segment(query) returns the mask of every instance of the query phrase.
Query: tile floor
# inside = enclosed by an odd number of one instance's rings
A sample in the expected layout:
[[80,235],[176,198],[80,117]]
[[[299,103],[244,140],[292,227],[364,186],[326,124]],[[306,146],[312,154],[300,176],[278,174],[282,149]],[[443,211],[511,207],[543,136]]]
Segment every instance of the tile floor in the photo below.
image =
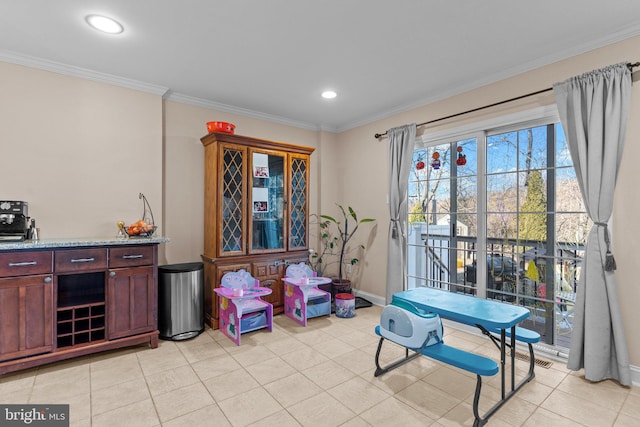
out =
[[[275,317],[273,332],[257,331],[243,336],[241,346],[237,347],[218,331],[209,330],[192,340],[181,342],[161,341],[158,349],[141,346],[109,352],[0,376],[0,403],[70,403],[71,426],[139,426],[143,427],[258,426],[464,426],[473,424],[471,408],[475,383],[475,376],[421,357],[379,378],[374,377],[374,357],[378,340],[372,330],[378,322],[381,307],[357,309],[355,318],[315,318],[306,329],[282,315]],[[536,377],[490,419],[488,426],[640,426],[640,389],[622,387],[610,381],[593,384],[584,380],[579,373],[568,371],[561,362],[555,361],[549,369],[537,367]],[[446,343],[496,357],[497,349],[482,337],[447,328],[445,333]],[[499,393],[497,375],[484,382],[480,410],[486,410]],[[401,348],[391,345],[383,347],[383,363],[403,355]],[[526,362],[516,361],[517,368],[524,373]]]

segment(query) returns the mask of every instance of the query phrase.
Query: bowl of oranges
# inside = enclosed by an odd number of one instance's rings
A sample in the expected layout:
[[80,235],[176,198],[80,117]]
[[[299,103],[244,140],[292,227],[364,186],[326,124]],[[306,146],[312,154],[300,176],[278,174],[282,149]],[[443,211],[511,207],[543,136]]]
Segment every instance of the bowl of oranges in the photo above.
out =
[[140,220],[130,225],[122,227],[123,232],[129,237],[140,238],[147,238],[152,236],[157,228],[155,225],[148,223],[144,220]]

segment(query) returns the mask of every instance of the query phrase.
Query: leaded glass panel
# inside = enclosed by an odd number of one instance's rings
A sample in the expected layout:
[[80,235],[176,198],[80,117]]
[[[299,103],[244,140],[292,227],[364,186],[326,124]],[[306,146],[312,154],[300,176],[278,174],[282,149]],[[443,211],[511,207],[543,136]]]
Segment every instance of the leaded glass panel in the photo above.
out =
[[307,202],[306,198],[307,190],[307,163],[306,159],[297,158],[293,157],[291,164],[291,196],[290,219],[290,248],[302,248],[307,246]]
[[243,227],[242,222],[243,202],[243,152],[237,149],[225,148],[223,151],[223,160],[222,203],[222,231],[221,235],[223,252],[234,252],[243,250],[242,245]]

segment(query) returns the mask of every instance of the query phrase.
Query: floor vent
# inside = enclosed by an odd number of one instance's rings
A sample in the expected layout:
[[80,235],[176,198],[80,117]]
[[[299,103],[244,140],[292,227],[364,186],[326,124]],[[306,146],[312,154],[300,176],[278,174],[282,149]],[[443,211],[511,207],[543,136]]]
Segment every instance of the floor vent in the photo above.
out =
[[[548,369],[552,366],[552,362],[545,360],[535,358],[535,365],[544,368]],[[523,353],[519,351],[516,351],[515,357],[519,360],[527,362],[529,362],[529,356],[527,353]]]

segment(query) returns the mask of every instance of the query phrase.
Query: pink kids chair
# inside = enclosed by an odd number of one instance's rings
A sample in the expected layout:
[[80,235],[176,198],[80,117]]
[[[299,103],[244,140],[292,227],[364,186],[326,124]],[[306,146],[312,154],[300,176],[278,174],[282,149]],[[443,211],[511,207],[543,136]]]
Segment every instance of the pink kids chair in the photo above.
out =
[[273,305],[260,298],[271,293],[271,289],[259,287],[259,281],[252,277],[246,270],[240,270],[236,272],[228,272],[221,278],[221,287],[214,290],[219,296],[219,330],[239,346],[241,334],[264,328],[272,332],[273,314]]
[[296,264],[292,264],[287,267],[284,279],[284,305],[285,315],[304,326],[306,326],[309,318],[327,315],[331,316],[331,294],[318,288],[319,284],[327,283],[331,280],[324,278],[317,278],[315,272],[312,271],[310,267],[303,262]]

